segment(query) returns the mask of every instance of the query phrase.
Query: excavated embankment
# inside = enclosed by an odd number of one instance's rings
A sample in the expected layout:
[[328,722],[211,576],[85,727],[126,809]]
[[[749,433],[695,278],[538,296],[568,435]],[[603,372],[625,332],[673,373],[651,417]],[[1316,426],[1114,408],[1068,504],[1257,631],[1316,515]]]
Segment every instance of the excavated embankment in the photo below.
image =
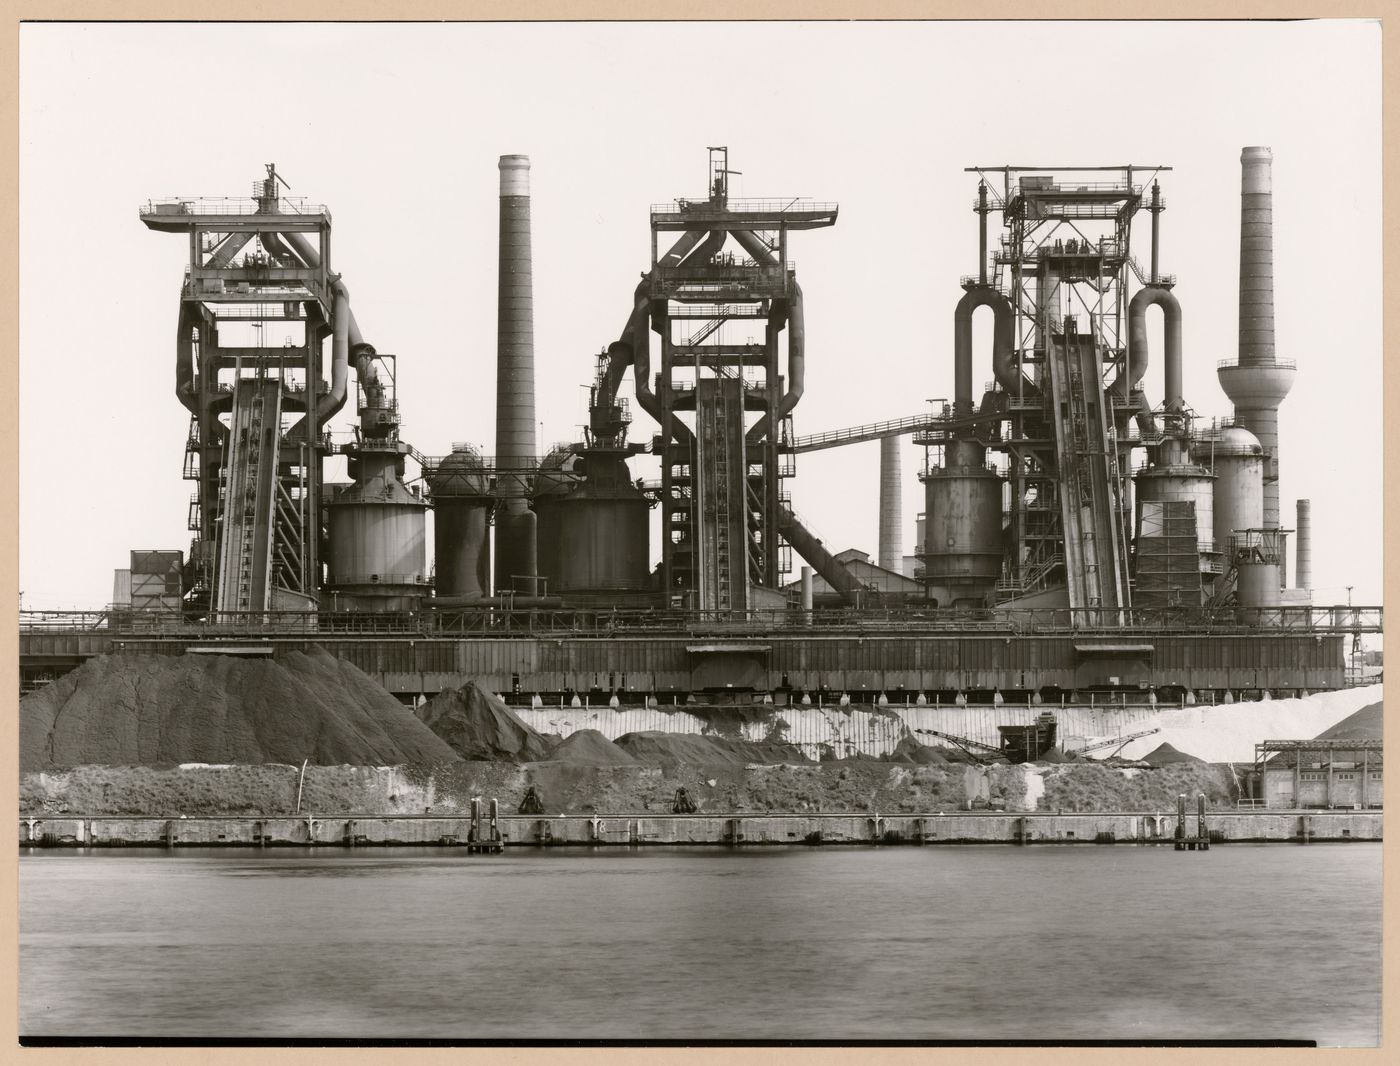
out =
[[[514,811],[532,787],[549,813],[669,813],[681,787],[702,813],[935,812],[991,805],[1013,811],[1169,810],[1180,793],[1204,792],[1212,809],[1234,808],[1239,774],[1164,742],[1136,763],[1101,763],[1054,754],[1038,764],[977,766],[955,749],[925,746],[907,735],[888,756],[813,762],[795,744],[741,739],[736,735],[632,732],[612,740],[596,729],[576,729],[563,740],[534,730],[498,698],[474,683],[441,694],[412,713],[357,669],[317,649],[272,660],[199,655],[101,657],[21,701],[22,814],[272,815],[293,813],[300,782],[302,811],[374,815],[465,813],[474,797],[497,798],[505,811]],[[1380,737],[1381,704],[1362,708],[1323,732],[1324,737]],[[298,772],[303,758],[311,762],[302,781]]]

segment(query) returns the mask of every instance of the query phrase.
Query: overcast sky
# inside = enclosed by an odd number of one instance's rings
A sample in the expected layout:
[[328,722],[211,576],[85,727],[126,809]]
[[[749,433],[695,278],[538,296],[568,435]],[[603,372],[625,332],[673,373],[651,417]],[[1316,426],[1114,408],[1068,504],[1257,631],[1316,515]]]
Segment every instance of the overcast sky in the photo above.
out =
[[[1214,368],[1236,354],[1240,147],[1272,146],[1278,357],[1299,362],[1297,385],[1281,411],[1281,512],[1290,526],[1297,497],[1312,498],[1316,602],[1380,603],[1382,526],[1380,25],[1355,23],[1061,23],[413,25],[23,25],[21,33],[21,587],[26,608],[102,607],[130,549],[188,548],[187,503],[194,484],[180,479],[188,416],[173,394],[173,346],[185,240],[144,230],[136,210],[149,197],[245,195],[273,160],[298,194],[329,205],[334,217],[333,267],[346,277],[366,339],[398,357],[403,437],[430,455],[465,440],[493,449],[498,156],[525,152],[532,160],[538,408],[543,444],[578,438],[596,353],[622,330],[638,274],[649,265],[648,204],[705,194],[706,145],[729,145],[735,196],[834,199],[842,205],[835,228],[793,235],[791,250],[806,297],[807,391],[793,418],[798,434],[913,414],[952,391],[952,318],[960,275],[976,272],[975,176],[962,171],[971,164],[1165,164],[1162,269],[1179,275],[1187,401],[1205,416],[1231,413]],[[878,443],[800,456],[792,500],[830,547],[877,551]],[[921,450],[905,441],[905,552],[912,552]],[[1148,397],[1161,402],[1160,325],[1153,313]],[[976,382],[990,379],[986,314],[979,315]],[[653,476],[655,460],[640,460],[633,476]],[[637,411],[636,440],[654,430]]]

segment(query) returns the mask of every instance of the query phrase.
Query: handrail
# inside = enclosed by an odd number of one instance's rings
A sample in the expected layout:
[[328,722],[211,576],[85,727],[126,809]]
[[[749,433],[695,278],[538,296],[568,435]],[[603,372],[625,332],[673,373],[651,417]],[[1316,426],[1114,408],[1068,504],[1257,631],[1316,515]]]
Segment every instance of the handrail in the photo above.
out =
[[1237,367],[1252,368],[1266,368],[1298,369],[1296,360],[1276,359],[1266,363],[1249,364],[1240,362],[1237,357],[1217,360],[1217,368]]
[[[160,200],[148,200],[145,205],[139,208],[139,214],[166,217],[176,217],[190,215],[254,215],[262,213],[260,200],[250,197],[173,197]],[[330,218],[326,205],[310,203],[303,198],[284,197],[281,201],[292,207],[293,211],[280,211],[276,213],[294,217],[298,215],[320,215]]]
[[754,200],[730,200],[723,204],[714,204],[707,200],[694,200],[678,199],[670,202],[650,204],[649,211],[652,216],[682,216],[717,217],[757,213],[768,214],[830,214],[840,210],[837,202],[819,202],[799,200],[766,199]]
[[194,638],[246,632],[264,636],[277,633],[400,632],[442,636],[465,632],[504,635],[539,632],[589,634],[729,632],[758,636],[796,628],[855,633],[985,632],[1011,634],[1135,636],[1382,633],[1383,607],[1172,608],[1133,608],[1123,612],[1124,625],[1104,624],[1102,609],[1039,608],[963,610],[909,605],[901,608],[819,609],[808,614],[779,608],[744,611],[693,611],[634,608],[523,608],[489,607],[417,611],[400,613],[267,611],[221,612],[219,622],[183,619],[171,611],[113,607],[100,611],[20,611],[20,633],[102,631],[111,635],[144,634]]

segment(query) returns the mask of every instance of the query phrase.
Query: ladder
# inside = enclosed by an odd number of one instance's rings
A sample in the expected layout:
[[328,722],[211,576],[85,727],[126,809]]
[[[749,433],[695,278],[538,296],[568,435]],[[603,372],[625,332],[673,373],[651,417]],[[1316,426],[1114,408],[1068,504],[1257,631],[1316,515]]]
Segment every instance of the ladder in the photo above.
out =
[[728,475],[729,471],[729,419],[727,391],[721,384],[715,391],[715,402],[713,463],[707,479],[714,494],[715,551],[714,555],[715,609],[728,610],[732,604],[732,578],[730,560],[730,524]]

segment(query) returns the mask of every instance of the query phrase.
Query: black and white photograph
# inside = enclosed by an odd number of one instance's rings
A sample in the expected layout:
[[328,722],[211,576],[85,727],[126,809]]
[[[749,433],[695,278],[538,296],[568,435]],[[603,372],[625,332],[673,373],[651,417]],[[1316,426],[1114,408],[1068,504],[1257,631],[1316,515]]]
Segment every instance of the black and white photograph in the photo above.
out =
[[907,20],[417,21],[372,21],[235,21],[23,21],[18,30],[18,1040],[22,1046],[793,1046],[1381,1048],[1383,758],[1382,25],[1380,18]]

